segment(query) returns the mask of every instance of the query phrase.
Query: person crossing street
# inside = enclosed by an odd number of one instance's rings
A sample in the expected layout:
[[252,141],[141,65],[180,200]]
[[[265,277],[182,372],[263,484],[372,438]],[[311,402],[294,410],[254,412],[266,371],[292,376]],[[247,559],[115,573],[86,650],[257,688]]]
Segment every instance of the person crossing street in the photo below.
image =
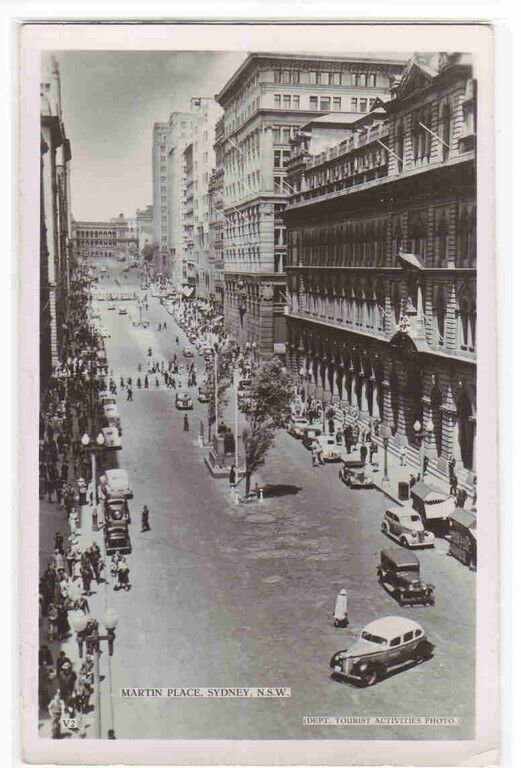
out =
[[151,528],[149,522],[149,512],[148,508],[145,504],[142,511],[142,523],[141,532],[146,532],[151,530]]

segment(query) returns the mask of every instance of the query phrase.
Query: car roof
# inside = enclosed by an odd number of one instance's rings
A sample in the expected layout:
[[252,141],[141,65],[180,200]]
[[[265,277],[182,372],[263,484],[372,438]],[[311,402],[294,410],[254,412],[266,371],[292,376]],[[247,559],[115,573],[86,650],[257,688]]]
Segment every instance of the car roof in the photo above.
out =
[[393,562],[399,567],[404,567],[408,565],[419,565],[419,561],[416,555],[403,549],[393,548],[381,550],[381,555],[387,558]]
[[113,478],[114,480],[119,478],[124,479],[128,479],[128,474],[126,470],[121,468],[114,469],[110,469],[105,471],[107,479]]
[[391,639],[410,631],[421,630],[423,633],[423,628],[416,622],[410,619],[398,616],[390,616],[380,618],[366,625],[363,629],[370,633]]
[[408,517],[413,514],[415,515],[419,514],[415,510],[411,508],[397,507],[392,507],[387,510],[387,512],[391,512],[395,514],[400,517]]

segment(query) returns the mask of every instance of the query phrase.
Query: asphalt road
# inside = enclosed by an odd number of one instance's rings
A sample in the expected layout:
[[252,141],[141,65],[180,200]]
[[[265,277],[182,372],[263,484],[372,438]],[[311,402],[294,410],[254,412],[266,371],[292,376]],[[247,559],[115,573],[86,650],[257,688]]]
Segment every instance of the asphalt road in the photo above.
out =
[[[197,445],[197,426],[206,406],[196,403],[188,433],[182,427],[183,414],[175,409],[173,390],[134,391],[134,402],[127,402],[124,391],[117,394],[123,429],[123,449],[119,454],[120,465],[129,471],[134,489],[131,568],[132,591],[113,594],[112,604],[120,616],[112,665],[115,727],[118,738],[343,739],[465,739],[473,734],[475,575],[448,555],[443,541],[433,550],[418,552],[424,578],[436,585],[436,606],[400,608],[375,580],[379,550],[393,544],[380,533],[381,516],[390,502],[376,490],[349,490],[338,480],[336,464],[312,469],[310,456],[300,443],[282,432],[258,480],[269,489],[264,504],[231,505],[226,480],[213,480],[203,463],[204,449]],[[388,615],[404,615],[420,622],[436,646],[435,656],[423,665],[395,674],[366,690],[332,681],[327,664],[333,652],[350,645],[361,628],[371,620]],[[152,298],[148,314],[150,328],[135,328],[130,317],[109,310],[100,302],[103,323],[112,334],[107,340],[109,364],[116,376],[137,376],[137,362],[147,362],[146,349],[152,345],[156,359],[179,355],[186,339],[157,300]],[[120,687],[185,687],[283,686],[291,688],[291,698],[249,699],[121,699]],[[364,726],[303,726],[305,715],[371,715],[460,717],[460,727]],[[345,629],[334,629],[331,619],[335,598],[342,586],[348,590],[350,625]],[[145,503],[150,509],[151,532],[140,533],[140,512]],[[103,686],[103,715],[108,713],[107,685]],[[168,322],[168,331],[154,330],[161,319]],[[138,279],[133,276],[119,282],[126,287]]]

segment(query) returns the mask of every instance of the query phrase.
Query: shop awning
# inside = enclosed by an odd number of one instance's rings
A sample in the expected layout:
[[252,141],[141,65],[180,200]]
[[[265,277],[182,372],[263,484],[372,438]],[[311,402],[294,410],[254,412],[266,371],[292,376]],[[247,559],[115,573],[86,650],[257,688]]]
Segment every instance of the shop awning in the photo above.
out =
[[475,535],[475,531],[477,523],[476,513],[472,511],[461,508],[456,508],[449,518],[451,521],[469,530]]
[[411,489],[411,495],[415,495],[424,501],[431,503],[440,503],[447,500],[448,494],[438,490],[434,489],[422,481],[417,481]]

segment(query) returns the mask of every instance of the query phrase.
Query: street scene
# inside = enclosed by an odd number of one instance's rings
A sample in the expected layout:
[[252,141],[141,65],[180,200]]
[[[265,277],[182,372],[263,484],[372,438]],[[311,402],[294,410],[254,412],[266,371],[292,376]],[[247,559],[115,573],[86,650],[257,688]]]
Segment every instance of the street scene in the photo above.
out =
[[[152,205],[138,194],[135,217],[76,210],[74,128],[67,129],[74,58],[51,56],[42,68],[42,227],[41,231],[39,733],[48,739],[472,739],[474,734],[478,475],[475,470],[476,303],[474,89],[471,64],[462,53],[401,57],[326,57],[254,54],[217,62],[227,72],[211,100],[187,90],[189,106],[148,127]],[[335,729],[320,719],[342,718]],[[211,63],[201,53],[201,71]]]

